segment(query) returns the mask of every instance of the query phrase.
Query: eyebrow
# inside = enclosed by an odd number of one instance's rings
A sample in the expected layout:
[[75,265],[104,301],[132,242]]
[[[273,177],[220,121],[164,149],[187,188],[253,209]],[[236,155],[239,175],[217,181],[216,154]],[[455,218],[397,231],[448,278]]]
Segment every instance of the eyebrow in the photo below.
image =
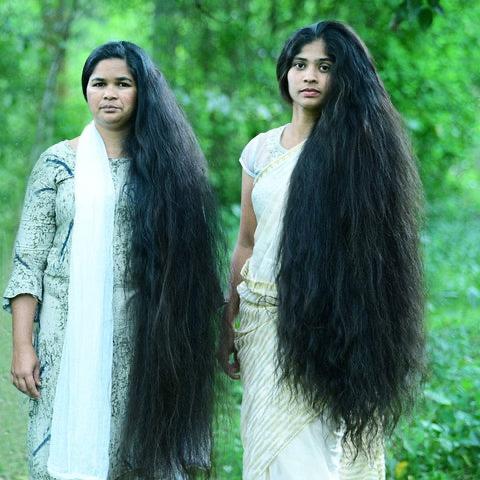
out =
[[[133,82],[133,79],[129,77],[118,77],[114,79],[117,81],[128,81]],[[105,79],[101,77],[95,77],[90,79],[91,82],[96,81],[105,81]]]
[[[327,62],[333,62],[333,59],[329,57],[325,57],[324,59],[323,57],[321,58],[316,59],[313,61],[321,62],[329,61]],[[296,56],[295,55],[294,60],[299,60],[303,61],[308,62],[308,59],[302,57]]]

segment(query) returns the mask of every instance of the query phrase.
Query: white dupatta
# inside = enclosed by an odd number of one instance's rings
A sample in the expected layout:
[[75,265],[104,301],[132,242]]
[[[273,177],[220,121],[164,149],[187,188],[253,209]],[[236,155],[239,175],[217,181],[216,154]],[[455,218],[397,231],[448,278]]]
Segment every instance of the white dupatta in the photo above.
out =
[[113,313],[112,308],[113,286],[113,263],[112,252],[115,196],[108,158],[103,140],[92,121],[84,128],[78,143],[75,167],[75,212],[72,239],[68,301],[68,312],[63,349],[53,411],[48,471],[51,476],[61,479],[104,480],[108,476],[111,408],[111,379],[113,340]]

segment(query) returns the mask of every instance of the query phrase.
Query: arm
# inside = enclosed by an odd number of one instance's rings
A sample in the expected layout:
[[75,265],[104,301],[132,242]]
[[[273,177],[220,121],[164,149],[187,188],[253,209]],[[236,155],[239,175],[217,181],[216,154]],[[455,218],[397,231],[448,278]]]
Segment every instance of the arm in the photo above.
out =
[[39,362],[32,344],[32,334],[34,318],[36,313],[37,305],[42,300],[43,290],[43,274],[56,229],[55,216],[56,189],[54,163],[48,161],[49,156],[44,154],[35,165],[29,180],[19,229],[15,245],[13,270],[4,295],[4,308],[12,311],[13,340],[12,363],[11,371],[12,382],[18,389],[34,398],[38,398],[39,393],[37,388],[40,384],[39,373]]
[[32,337],[33,323],[37,306],[37,302],[36,298],[28,294],[21,294],[12,299],[11,303],[12,309],[13,349],[11,372],[12,378],[12,382],[19,390],[33,398],[38,398],[40,394],[37,388],[40,384],[40,380],[39,373],[40,367],[38,359],[32,344]]
[[[239,379],[239,364],[234,345],[233,324],[234,320],[238,313],[240,300],[237,290],[237,286],[242,280],[240,272],[247,259],[251,257],[254,244],[254,235],[256,227],[256,219],[252,203],[251,196],[254,179],[244,171],[242,175],[241,216],[239,234],[232,258],[231,269],[230,290],[229,299],[225,309],[223,321],[222,343],[219,354],[221,362],[225,372],[233,379]],[[230,361],[230,354],[233,354],[233,362]]]

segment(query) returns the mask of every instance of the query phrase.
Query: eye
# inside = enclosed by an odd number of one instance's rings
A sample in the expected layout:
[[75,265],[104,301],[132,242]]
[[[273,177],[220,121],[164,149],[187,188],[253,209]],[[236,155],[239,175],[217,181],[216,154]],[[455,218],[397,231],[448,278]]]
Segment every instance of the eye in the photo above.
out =
[[96,81],[92,83],[92,86],[95,87],[101,87],[105,85],[104,82],[98,81]]
[[119,82],[119,86],[122,87],[130,87],[131,85],[130,83],[126,82]]
[[292,67],[298,70],[303,70],[306,66],[304,62],[298,61],[293,62],[293,63]]
[[326,73],[330,71],[331,67],[331,65],[326,63],[319,65],[319,69],[322,73]]

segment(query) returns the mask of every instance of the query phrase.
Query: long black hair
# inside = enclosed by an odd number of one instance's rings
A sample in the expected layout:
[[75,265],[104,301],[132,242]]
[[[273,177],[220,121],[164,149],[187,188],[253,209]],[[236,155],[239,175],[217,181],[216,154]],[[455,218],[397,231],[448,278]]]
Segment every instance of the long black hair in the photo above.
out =
[[111,58],[124,59],[137,85],[137,103],[134,117],[123,150],[131,160],[128,182],[131,188],[131,244],[127,283],[134,292],[129,305],[129,313],[133,323],[134,341],[133,363],[130,372],[127,410],[122,437],[122,449],[130,466],[146,478],[182,478],[199,471],[209,473],[212,442],[212,419],[214,408],[216,318],[223,299],[219,279],[220,247],[215,200],[206,175],[206,162],[193,133],[164,78],[144,51],[132,43],[122,41],[108,43],[97,48],[87,59],[82,75],[84,97],[88,80],[98,62]]
[[421,188],[414,159],[400,119],[377,73],[367,48],[350,27],[336,21],[323,21],[297,31],[286,43],[278,59],[277,76],[282,96],[291,103],[287,77],[293,59],[305,45],[319,39],[323,40],[327,54],[333,61],[327,95],[315,124],[303,148],[291,178],[278,256],[279,267],[277,278],[279,310],[278,333],[278,363],[283,379],[288,381],[294,392],[301,392],[316,411],[326,412],[345,429],[344,439],[353,444],[356,450],[364,449],[375,435],[391,432],[402,413],[414,398],[423,368],[424,355],[422,266],[419,250],[419,233]]

